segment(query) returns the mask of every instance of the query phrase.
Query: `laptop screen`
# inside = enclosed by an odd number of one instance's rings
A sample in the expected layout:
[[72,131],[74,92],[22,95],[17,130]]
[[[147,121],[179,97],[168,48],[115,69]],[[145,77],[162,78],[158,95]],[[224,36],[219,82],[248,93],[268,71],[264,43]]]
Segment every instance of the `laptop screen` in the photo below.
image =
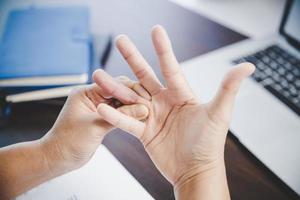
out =
[[283,27],[284,34],[289,37],[293,40],[297,42],[299,45],[300,41],[300,0],[296,0],[292,1],[287,14],[285,23]]

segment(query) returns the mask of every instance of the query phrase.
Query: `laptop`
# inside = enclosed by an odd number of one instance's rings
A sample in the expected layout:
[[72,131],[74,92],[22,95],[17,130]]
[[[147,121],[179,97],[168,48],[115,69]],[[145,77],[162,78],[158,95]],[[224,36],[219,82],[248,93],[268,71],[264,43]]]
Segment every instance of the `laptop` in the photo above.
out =
[[186,76],[193,90],[202,102],[207,102],[215,95],[223,77],[235,64],[247,61],[256,65],[256,72],[244,82],[237,99],[230,130],[244,146],[262,162],[287,185],[300,195],[300,82],[300,0],[288,0],[284,13],[279,31],[273,35],[265,38],[257,39],[249,39],[221,48],[217,50],[182,63],[182,69]]

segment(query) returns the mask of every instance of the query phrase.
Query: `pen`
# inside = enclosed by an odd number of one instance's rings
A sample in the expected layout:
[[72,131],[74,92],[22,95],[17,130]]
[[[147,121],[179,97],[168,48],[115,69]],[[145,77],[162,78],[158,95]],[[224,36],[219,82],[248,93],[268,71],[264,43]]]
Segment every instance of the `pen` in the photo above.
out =
[[112,43],[113,38],[111,34],[108,39],[108,42],[105,49],[103,53],[103,55],[100,61],[101,66],[104,68],[105,68],[105,66],[109,57],[111,51]]

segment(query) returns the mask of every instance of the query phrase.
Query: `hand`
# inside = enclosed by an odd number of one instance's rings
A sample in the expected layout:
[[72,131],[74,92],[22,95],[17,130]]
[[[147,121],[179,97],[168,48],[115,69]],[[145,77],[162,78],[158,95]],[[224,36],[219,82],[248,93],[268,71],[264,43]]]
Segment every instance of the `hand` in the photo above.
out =
[[[145,104],[149,110],[149,117],[143,122],[139,121],[123,114],[106,104],[99,104],[98,109],[99,114],[107,121],[116,126],[132,134],[140,139],[152,160],[162,173],[175,187],[183,185],[197,176],[220,166],[224,166],[224,146],[232,112],[235,98],[242,80],[251,74],[255,69],[253,65],[248,63],[242,64],[235,67],[226,75],[218,92],[214,98],[208,103],[200,103],[191,90],[181,71],[178,63],[173,53],[170,41],[164,29],[160,26],[155,26],[152,32],[152,39],[160,64],[161,71],[165,79],[166,86],[162,85],[157,78],[149,65],[141,55],[129,38],[123,35],[118,37],[116,41],[116,45],[123,56],[130,66],[143,87],[149,92],[152,99]],[[94,79],[99,84],[105,85],[101,79]]]
[[[135,87],[135,91],[125,86],[125,81],[123,77],[117,82],[105,74],[102,70],[98,70],[94,75],[94,79],[100,79],[110,86],[107,88],[103,88],[95,84],[78,88],[71,92],[59,116],[52,129],[41,140],[42,146],[48,161],[50,170],[55,174],[58,171],[68,171],[81,166],[88,161],[101,143],[104,137],[113,127],[113,126],[104,120],[97,112],[97,107],[100,103],[114,106],[116,108],[121,112],[138,120],[141,120],[147,117],[148,113],[148,109],[142,104],[144,100],[140,95],[150,98],[145,90],[141,87]],[[122,102],[123,106],[119,106]]]
[[56,122],[51,130],[42,139],[11,145],[0,149],[0,199],[11,199],[32,188],[42,183],[79,167],[89,160],[101,142],[103,137],[114,127],[107,122],[98,114],[96,109],[98,104],[103,103],[109,104],[121,112],[138,120],[146,119],[149,110],[143,105],[145,100],[151,98],[145,89],[136,83],[128,82],[128,78],[120,77],[117,82],[105,74],[102,70],[98,70],[95,74],[94,79],[100,79],[110,86],[103,88],[95,84],[85,87],[81,87],[73,91],[69,96]]

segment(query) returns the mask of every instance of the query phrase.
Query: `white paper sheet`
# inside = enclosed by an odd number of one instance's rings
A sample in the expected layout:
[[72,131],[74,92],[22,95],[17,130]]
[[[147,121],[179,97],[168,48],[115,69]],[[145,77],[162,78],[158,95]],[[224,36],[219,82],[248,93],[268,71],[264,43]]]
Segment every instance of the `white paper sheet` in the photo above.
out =
[[89,162],[81,168],[56,178],[45,183],[27,192],[16,198],[16,200],[107,200],[132,200],[136,199],[141,200],[154,200],[151,196],[121,164],[106,148],[105,146],[101,145]]

